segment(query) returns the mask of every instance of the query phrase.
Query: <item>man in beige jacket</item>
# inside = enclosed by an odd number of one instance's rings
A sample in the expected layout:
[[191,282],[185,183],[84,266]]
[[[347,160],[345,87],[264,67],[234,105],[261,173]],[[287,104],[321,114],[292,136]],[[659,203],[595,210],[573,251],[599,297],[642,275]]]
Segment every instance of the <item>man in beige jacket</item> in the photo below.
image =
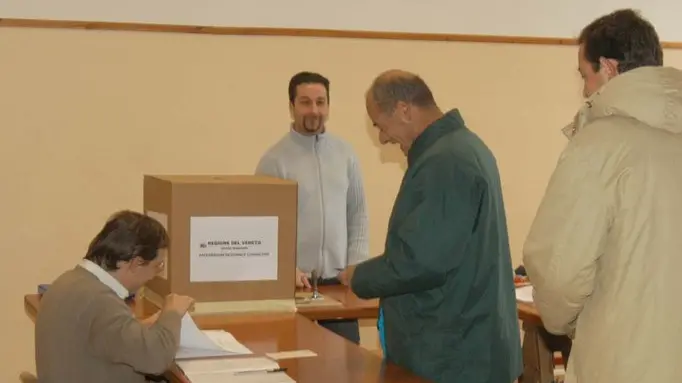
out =
[[138,321],[124,301],[131,294],[163,270],[168,239],[167,233],[161,224],[149,217],[136,212],[122,211],[112,217],[92,241],[82,262],[56,279],[43,295],[37,317],[35,345],[37,374],[40,383],[92,382],[103,383],[143,383],[148,375],[160,375],[172,365],[179,345],[181,319],[194,302],[191,298],[172,294],[168,297],[164,308],[145,322]]
[[621,10],[599,18],[585,28],[579,38],[579,69],[584,80],[587,102],[577,115],[574,124],[564,131],[571,138],[559,160],[524,247],[524,264],[535,289],[535,302],[547,331],[556,334],[567,334],[575,338],[565,383],[657,383],[682,381],[682,304],[679,297],[682,290],[682,183],[682,71],[663,66],[661,43],[653,26],[631,10]]

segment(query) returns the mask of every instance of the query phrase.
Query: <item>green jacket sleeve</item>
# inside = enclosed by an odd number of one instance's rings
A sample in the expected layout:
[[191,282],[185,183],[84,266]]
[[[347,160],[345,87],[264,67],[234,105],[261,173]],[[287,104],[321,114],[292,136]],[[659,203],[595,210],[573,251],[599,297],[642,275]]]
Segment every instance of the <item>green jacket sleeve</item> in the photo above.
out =
[[[453,162],[435,158],[431,163],[426,164],[405,187],[416,189],[421,196],[403,220],[393,229],[395,240],[390,241],[383,255],[376,257],[357,265],[351,281],[351,288],[358,297],[366,299],[406,294],[433,289],[445,283],[447,274],[458,267],[464,249],[467,245],[475,224],[484,189],[481,180],[467,170],[458,168]],[[406,203],[397,200],[396,204]]]

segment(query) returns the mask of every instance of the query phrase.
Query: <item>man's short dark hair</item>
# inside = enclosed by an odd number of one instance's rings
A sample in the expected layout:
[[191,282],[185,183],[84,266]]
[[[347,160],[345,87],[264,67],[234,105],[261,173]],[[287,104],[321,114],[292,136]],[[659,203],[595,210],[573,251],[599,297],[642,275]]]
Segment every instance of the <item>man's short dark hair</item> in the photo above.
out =
[[[420,107],[425,108],[436,106],[434,97],[430,89],[423,79],[417,75],[400,71],[390,71],[383,75],[378,77],[372,85],[371,90],[372,98],[382,113],[392,113],[399,101]],[[396,74],[391,74],[391,72],[396,72]]]
[[302,84],[320,84],[324,86],[326,90],[327,96],[327,103],[330,99],[330,94],[329,90],[330,86],[330,81],[325,77],[319,73],[303,71],[296,74],[290,79],[288,90],[289,99],[291,104],[294,104],[297,94],[297,87]]
[[168,247],[169,237],[164,227],[156,220],[146,215],[128,210],[124,210],[116,213],[107,221],[101,230],[90,243],[85,259],[92,261],[107,271],[118,270],[118,262],[131,262],[135,257],[140,257],[144,262],[149,262],[156,258],[159,250]]
[[598,71],[600,67],[599,59],[602,57],[618,61],[618,70],[620,74],[636,68],[646,66],[663,66],[663,52],[659,37],[653,25],[642,17],[635,11],[631,9],[622,9],[603,16],[593,21],[582,30],[578,39],[578,43],[583,45],[584,55],[587,61],[591,63],[594,70]]

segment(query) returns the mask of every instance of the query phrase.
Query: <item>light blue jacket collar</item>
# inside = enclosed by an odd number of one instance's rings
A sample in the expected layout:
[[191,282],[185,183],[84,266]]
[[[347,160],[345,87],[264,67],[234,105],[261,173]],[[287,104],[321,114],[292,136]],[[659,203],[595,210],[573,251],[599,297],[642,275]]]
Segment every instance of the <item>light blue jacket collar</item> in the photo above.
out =
[[293,128],[293,123],[290,126],[290,135],[293,141],[305,145],[313,145],[317,141],[322,140],[326,138],[326,129],[322,132],[317,134],[311,135],[305,135],[298,132]]

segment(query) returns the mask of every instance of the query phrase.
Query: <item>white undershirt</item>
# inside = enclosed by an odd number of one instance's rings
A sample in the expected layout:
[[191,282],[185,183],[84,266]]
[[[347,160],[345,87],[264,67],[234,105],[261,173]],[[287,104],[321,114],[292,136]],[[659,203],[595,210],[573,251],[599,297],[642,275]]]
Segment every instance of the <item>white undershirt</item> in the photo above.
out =
[[80,266],[92,273],[95,276],[103,283],[112,289],[120,298],[125,300],[129,297],[130,293],[120,282],[105,270],[95,263],[89,260],[84,259],[79,266]]

